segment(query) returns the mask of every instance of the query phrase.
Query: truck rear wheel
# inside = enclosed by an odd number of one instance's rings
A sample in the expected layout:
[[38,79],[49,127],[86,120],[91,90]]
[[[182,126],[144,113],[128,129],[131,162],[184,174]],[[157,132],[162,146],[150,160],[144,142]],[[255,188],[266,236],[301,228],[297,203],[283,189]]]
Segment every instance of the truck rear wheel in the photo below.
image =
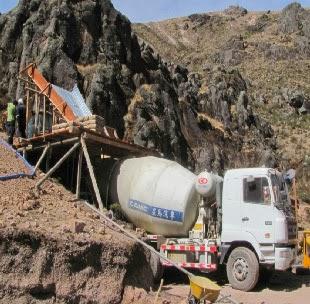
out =
[[230,284],[235,289],[246,291],[252,290],[256,285],[258,281],[259,275],[259,264],[256,256],[254,252],[249,249],[245,247],[236,247],[231,253],[228,259],[226,267],[227,276]]

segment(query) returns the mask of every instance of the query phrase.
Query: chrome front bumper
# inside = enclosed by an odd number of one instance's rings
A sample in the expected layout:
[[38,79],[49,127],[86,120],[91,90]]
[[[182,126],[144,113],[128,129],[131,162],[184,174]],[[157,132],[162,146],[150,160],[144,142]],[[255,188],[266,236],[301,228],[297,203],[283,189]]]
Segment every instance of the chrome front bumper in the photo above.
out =
[[297,255],[296,253],[296,249],[295,248],[291,248],[285,247],[283,248],[275,248],[275,270],[286,270],[290,268],[294,263]]

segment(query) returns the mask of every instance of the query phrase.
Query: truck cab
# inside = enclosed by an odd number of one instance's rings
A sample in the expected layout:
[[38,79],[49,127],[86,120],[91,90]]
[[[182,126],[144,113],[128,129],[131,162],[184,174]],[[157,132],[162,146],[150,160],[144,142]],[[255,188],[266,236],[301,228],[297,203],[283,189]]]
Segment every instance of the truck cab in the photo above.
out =
[[289,198],[287,187],[280,173],[273,169],[263,168],[248,168],[246,169],[236,169],[227,171],[224,177],[222,200],[222,220],[221,243],[220,247],[221,255],[220,262],[226,263],[228,278],[233,287],[245,290],[252,289],[257,283],[259,272],[258,266],[278,270],[286,270],[290,268],[294,261],[296,256],[297,234],[297,226],[295,218]]
[[[176,262],[182,267],[197,268],[204,272],[217,271],[219,264],[225,264],[228,279],[233,288],[248,291],[254,288],[257,283],[261,269],[265,268],[284,271],[290,268],[296,258],[297,234],[297,226],[288,193],[287,187],[282,176],[278,171],[268,168],[245,168],[229,170],[225,173],[224,178],[208,172],[203,172],[197,177],[196,189],[202,198],[199,207],[199,215],[193,228],[189,231],[188,238],[165,238],[160,247],[161,253]],[[166,262],[165,266],[170,266]]]

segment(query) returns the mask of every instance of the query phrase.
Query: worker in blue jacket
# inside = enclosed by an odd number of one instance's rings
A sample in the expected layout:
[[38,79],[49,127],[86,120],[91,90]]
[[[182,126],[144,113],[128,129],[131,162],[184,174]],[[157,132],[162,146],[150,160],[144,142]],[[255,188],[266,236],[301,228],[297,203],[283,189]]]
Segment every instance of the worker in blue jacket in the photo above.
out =
[[16,111],[17,124],[18,126],[19,136],[23,138],[26,138],[26,108],[23,102],[23,100],[21,97],[18,101],[18,103]]

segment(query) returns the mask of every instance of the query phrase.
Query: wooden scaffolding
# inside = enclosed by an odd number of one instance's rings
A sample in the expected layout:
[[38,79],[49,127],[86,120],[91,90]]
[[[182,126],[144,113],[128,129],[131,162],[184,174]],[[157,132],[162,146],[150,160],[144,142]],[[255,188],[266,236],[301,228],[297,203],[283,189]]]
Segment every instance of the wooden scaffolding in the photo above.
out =
[[19,81],[23,81],[26,99],[26,117],[27,125],[31,122],[34,128],[32,134],[26,139],[20,139],[15,146],[26,157],[35,152],[40,154],[35,165],[35,170],[37,170],[49,153],[53,153],[59,147],[67,152],[60,155],[59,150],[57,156],[58,160],[45,174],[36,184],[37,190],[41,187],[45,180],[49,178],[68,158],[78,151],[77,156],[76,184],[75,191],[77,199],[80,198],[81,190],[81,183],[83,160],[84,157],[88,171],[99,208],[102,212],[104,208],[99,189],[92,160],[97,158],[103,161],[107,158],[117,159],[127,157],[140,157],[149,155],[156,156],[161,155],[156,151],[150,150],[140,146],[126,142],[118,138],[116,130],[105,125],[104,118],[98,116],[92,115],[85,117],[77,117],[68,103],[57,93],[52,84],[49,83],[36,68],[35,64],[31,64],[20,73]]

